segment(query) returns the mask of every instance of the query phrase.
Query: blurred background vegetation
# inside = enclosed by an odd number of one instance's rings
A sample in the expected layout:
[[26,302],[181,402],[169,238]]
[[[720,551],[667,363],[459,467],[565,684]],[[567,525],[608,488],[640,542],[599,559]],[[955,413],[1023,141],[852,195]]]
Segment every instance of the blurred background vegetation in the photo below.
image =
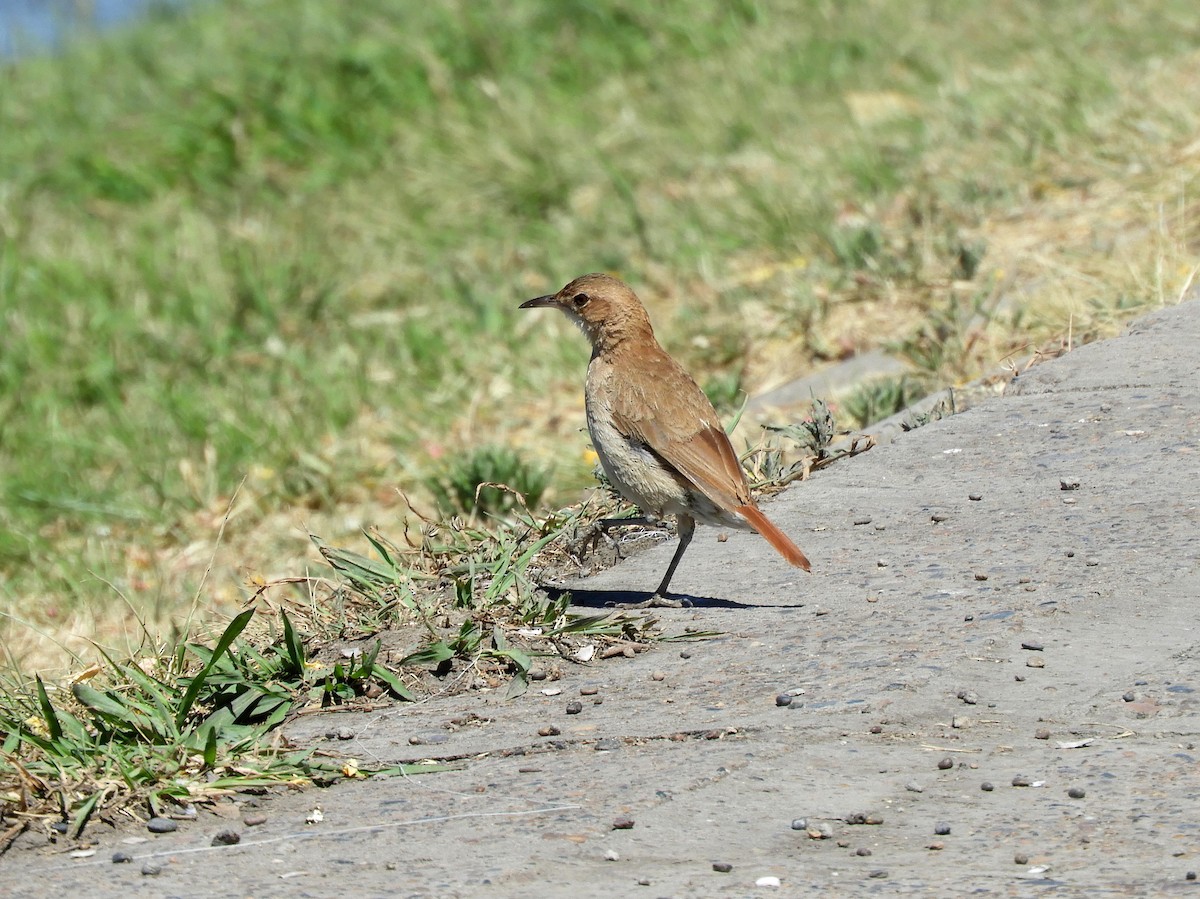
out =
[[333,540],[371,524],[402,532],[408,507],[461,509],[464,470],[528,478],[544,504],[571,502],[591,480],[580,396],[587,346],[565,323],[515,307],[583,272],[607,269],[632,282],[646,301],[661,337],[723,406],[875,348],[905,360],[912,372],[846,404],[852,414],[876,419],[928,387],[963,382],[1045,348],[1111,333],[1128,314],[1178,299],[1196,259],[1200,19],[1191,0],[1049,4],[1028,0],[928,2],[517,0],[496,4],[454,0],[204,0],[50,53],[0,63],[0,627],[9,663],[47,665],[61,647],[119,643],[132,615],[171,622],[203,588],[206,608],[234,609],[246,580],[304,570],[308,529]]

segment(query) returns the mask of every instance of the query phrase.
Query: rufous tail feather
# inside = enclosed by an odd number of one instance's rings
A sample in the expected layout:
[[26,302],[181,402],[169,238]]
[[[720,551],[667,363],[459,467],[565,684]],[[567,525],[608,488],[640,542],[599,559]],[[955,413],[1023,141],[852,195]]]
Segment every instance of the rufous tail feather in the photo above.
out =
[[807,571],[811,570],[810,562],[799,548],[755,506],[748,504],[736,507],[736,511],[744,517],[756,531],[760,534],[791,564]]

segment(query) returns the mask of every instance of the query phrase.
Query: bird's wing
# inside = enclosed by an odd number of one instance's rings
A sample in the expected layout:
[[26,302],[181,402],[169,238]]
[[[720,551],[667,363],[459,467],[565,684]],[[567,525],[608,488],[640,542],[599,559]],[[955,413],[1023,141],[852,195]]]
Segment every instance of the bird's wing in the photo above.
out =
[[645,445],[719,507],[743,517],[791,564],[810,570],[809,560],[787,535],[765,517],[753,502],[744,470],[710,402],[689,375],[663,354],[669,364],[654,367],[654,378],[630,376],[627,368],[623,378],[610,380],[613,424],[622,434]]
[[733,512],[750,501],[750,494],[744,471],[711,403],[690,376],[664,354],[670,364],[655,367],[655,379],[621,378],[622,387],[612,393],[614,426],[625,435],[644,444],[698,488],[718,506]]

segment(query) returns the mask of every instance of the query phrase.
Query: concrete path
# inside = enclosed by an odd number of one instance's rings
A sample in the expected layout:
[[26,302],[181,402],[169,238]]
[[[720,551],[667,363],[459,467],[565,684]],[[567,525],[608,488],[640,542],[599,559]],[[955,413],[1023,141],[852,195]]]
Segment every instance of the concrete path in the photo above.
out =
[[[660,614],[668,633],[692,626],[724,632],[717,640],[661,645],[639,656],[563,668],[559,695],[530,694],[514,702],[472,693],[368,715],[306,716],[289,729],[292,739],[378,761],[452,756],[460,767],[451,773],[343,785],[261,800],[262,826],[207,819],[138,845],[111,834],[92,859],[74,860],[26,848],[0,862],[0,896],[724,896],[815,895],[1150,896],[1200,891],[1187,872],[1200,870],[1200,375],[1200,303],[1193,301],[1144,317],[1119,339],[1084,347],[1022,375],[1007,394],[821,472],[765,508],[814,560],[814,575],[790,570],[759,537],[701,529],[672,586],[695,597],[695,608]],[[582,583],[576,596],[587,605],[656,585],[673,548],[666,544]],[[239,846],[210,848],[213,833],[233,825],[243,836]],[[336,727],[350,727],[355,740],[326,740]],[[111,864],[114,849],[136,856],[132,864]],[[156,877],[140,873],[146,862],[163,866]],[[324,820],[304,823],[318,805]]]

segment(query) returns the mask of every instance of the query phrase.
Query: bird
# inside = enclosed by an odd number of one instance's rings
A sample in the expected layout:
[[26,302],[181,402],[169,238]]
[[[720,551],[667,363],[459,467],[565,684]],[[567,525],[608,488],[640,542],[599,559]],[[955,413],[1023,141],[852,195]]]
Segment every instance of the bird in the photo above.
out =
[[621,496],[658,521],[671,514],[676,518],[679,544],[655,593],[638,607],[681,606],[684,602],[668,594],[670,582],[694,534],[697,521],[722,527],[758,531],[788,563],[810,572],[810,562],[794,542],[764,515],[752,497],[746,474],[710,400],[690,375],[657,341],[647,311],[632,289],[620,280],[601,272],[578,276],[556,293],[521,302],[520,309],[551,308],[563,311],[583,332],[593,345],[585,383],[585,413],[591,440],[605,475]]

